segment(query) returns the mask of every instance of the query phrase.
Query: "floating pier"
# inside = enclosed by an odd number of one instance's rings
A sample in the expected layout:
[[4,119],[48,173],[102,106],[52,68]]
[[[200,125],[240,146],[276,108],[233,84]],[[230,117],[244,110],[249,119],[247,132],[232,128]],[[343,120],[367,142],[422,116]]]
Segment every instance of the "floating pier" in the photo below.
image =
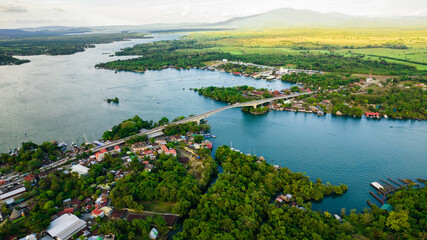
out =
[[387,179],[401,187],[405,186],[399,183],[400,182],[395,181],[392,179],[388,177]]
[[381,181],[388,185],[391,189],[391,190],[396,189],[396,186],[395,186],[384,180],[380,178],[380,182]]
[[382,204],[384,204],[384,201],[382,200],[375,194],[371,191],[368,192],[373,196]]
[[[406,184],[403,184],[403,185],[396,181],[388,177],[386,178],[391,182],[395,184],[395,185],[392,184],[383,179],[380,178],[380,181],[384,183],[384,185],[379,184],[381,183],[375,182],[371,182],[371,186],[373,187],[381,193],[380,196],[379,196],[371,191],[368,192],[373,196],[374,196],[383,206],[386,201],[387,195],[388,195],[399,189],[408,185],[411,181],[412,180],[398,178],[398,180]],[[368,200],[367,202],[372,208],[372,203]],[[397,185],[398,187],[394,186]]]

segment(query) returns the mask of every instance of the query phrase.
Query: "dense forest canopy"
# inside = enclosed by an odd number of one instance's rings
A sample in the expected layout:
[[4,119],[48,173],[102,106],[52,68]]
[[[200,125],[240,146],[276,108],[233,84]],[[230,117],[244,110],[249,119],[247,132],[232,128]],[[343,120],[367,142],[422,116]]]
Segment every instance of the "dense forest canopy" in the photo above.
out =
[[[425,239],[427,235],[426,231],[427,207],[426,203],[427,191],[426,187],[415,188],[407,187],[391,196],[388,202],[395,206],[395,210],[389,213],[374,206],[373,210],[357,213],[352,210],[348,214],[344,208],[340,215],[344,220],[339,221],[330,213],[311,210],[311,200],[322,199],[324,195],[335,194],[343,194],[347,189],[346,185],[336,186],[326,185],[319,179],[314,183],[300,173],[294,173],[285,168],[276,171],[271,165],[259,160],[253,156],[248,156],[232,151],[229,147],[223,146],[216,149],[216,158],[225,170],[207,193],[202,196],[199,204],[196,209],[190,211],[190,217],[184,221],[183,231],[177,234],[173,239],[355,239]],[[286,203],[278,205],[272,201],[279,193],[289,193],[293,195],[298,206],[303,208],[293,207]]]

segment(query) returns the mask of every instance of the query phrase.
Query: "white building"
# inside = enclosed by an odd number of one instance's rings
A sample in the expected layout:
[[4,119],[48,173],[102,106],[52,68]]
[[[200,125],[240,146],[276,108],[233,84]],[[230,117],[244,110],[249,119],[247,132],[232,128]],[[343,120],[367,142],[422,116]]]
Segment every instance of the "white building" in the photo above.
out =
[[0,194],[0,201],[1,201],[7,204],[11,204],[11,203],[15,202],[16,199],[15,198],[19,197],[21,195],[26,192],[26,191],[25,187],[22,187],[11,191]]
[[36,235],[34,234],[30,234],[32,235],[29,235],[23,238],[19,239],[20,240],[37,240]]
[[150,231],[149,235],[149,239],[156,239],[158,235],[158,230],[155,228],[154,228]]
[[79,165],[73,165],[71,169],[72,169],[72,172],[76,172],[80,175],[88,175],[89,170],[90,169],[82,165],[78,164]]
[[73,235],[86,228],[86,222],[80,219],[76,216],[72,214],[64,214],[50,223],[50,225],[46,232],[52,237],[58,240],[66,240],[71,239]]

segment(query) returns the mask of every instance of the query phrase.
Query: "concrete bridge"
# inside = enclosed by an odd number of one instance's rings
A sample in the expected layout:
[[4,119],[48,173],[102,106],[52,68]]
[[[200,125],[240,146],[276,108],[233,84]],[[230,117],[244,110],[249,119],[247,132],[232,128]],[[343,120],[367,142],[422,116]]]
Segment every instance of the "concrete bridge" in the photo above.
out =
[[[316,92],[309,92],[307,93],[301,93],[286,95],[270,98],[241,103],[238,103],[209,111],[204,113],[193,116],[174,122],[168,124],[168,125],[181,124],[192,122],[196,122],[199,124],[202,119],[206,119],[207,117],[219,112],[232,108],[245,107],[256,107],[267,102],[271,102],[276,100],[292,98],[304,95],[308,95]],[[101,150],[101,149],[113,147],[118,145],[123,144],[132,137],[139,135],[149,135],[161,133],[163,129],[165,129],[167,125],[165,125],[139,133],[135,135],[118,140],[104,145],[100,147],[93,148],[91,152],[95,153]],[[39,168],[45,170],[51,170],[56,168],[67,163],[67,162],[76,160],[76,156],[72,156],[60,160],[47,166]],[[8,184],[0,186],[0,189],[6,189],[21,183],[25,180],[23,175],[15,175],[17,179]]]
[[199,124],[202,119],[206,119],[207,117],[222,111],[232,108],[248,107],[252,107],[256,108],[256,107],[265,103],[270,102],[277,100],[292,98],[297,97],[303,95],[307,95],[315,93],[313,92],[306,92],[304,93],[300,93],[288,95],[284,95],[276,97],[257,100],[247,102],[239,103],[238,103],[220,108],[213,110],[200,114],[175,122],[171,123],[174,124],[178,124],[190,122],[196,122]]
[[118,140],[93,149],[92,150],[94,153],[99,151],[104,148],[114,147],[114,146],[122,144],[127,140],[134,136],[140,135],[150,135],[162,132],[162,130],[166,128],[166,126],[171,125],[182,124],[190,122],[196,122],[199,124],[202,119],[206,119],[207,117],[222,111],[233,108],[248,107],[253,107],[255,108],[260,105],[265,103],[270,102],[277,100],[286,99],[292,98],[304,95],[310,95],[316,92],[305,92],[303,93],[299,93],[288,95],[284,95],[276,97],[269,98],[251,101],[242,103],[238,103],[209,111],[204,113],[193,116],[174,122],[167,124],[169,125],[162,126],[142,132],[135,135]]

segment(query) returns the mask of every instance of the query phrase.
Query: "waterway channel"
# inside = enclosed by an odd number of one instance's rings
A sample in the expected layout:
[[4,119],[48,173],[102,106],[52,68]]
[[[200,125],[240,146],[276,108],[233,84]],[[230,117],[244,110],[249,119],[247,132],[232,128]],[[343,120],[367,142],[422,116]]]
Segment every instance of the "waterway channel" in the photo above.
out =
[[[226,73],[206,71],[193,69],[181,71],[168,69],[161,71],[148,71],[144,73],[118,72],[94,68],[95,64],[120,58],[107,56],[121,48],[133,46],[138,43],[177,38],[178,34],[160,34],[151,39],[142,39],[98,45],[81,53],[64,56],[36,56],[24,57],[32,62],[17,66],[0,66],[0,153],[16,147],[23,141],[32,141],[38,143],[54,139],[69,142],[84,142],[84,136],[90,140],[101,138],[103,132],[125,119],[138,115],[144,119],[156,121],[165,116],[171,119],[176,117],[205,112],[226,105],[198,95],[189,89],[207,86],[227,86],[246,85],[271,89],[279,89],[289,88],[292,84],[278,81],[270,82],[235,76]],[[238,109],[230,109],[207,118],[216,137],[213,141],[215,147],[225,144],[230,145],[244,152],[263,156],[271,163],[286,167],[294,171],[304,172],[314,180],[320,178],[333,184],[343,183],[348,185],[349,191],[340,198],[327,198],[320,203],[314,204],[312,208],[339,212],[342,207],[361,210],[366,207],[366,200],[377,203],[367,192],[372,189],[368,183],[384,178],[427,178],[427,122],[386,120],[371,120],[288,112],[273,112],[260,116],[254,116],[243,112]],[[120,99],[120,104],[108,104],[103,99],[116,97]]]

